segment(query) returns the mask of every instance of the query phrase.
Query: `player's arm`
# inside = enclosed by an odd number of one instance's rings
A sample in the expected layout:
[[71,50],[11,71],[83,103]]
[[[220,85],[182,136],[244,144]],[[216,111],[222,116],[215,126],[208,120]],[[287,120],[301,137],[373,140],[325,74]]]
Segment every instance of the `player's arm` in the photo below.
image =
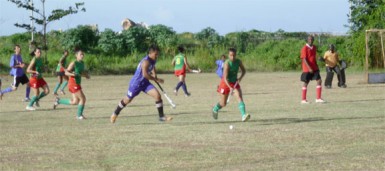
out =
[[173,65],[171,66],[175,66],[175,57],[174,57],[171,64]]
[[27,68],[26,72],[31,74],[35,74],[38,75],[39,74],[38,71],[35,71],[31,69],[35,66],[35,59],[34,57]]
[[[149,74],[148,69],[148,68],[150,64],[147,60],[144,60],[141,67],[142,73],[144,78],[149,79],[147,80],[151,80],[161,83],[165,82],[164,81],[163,79],[160,79]],[[154,69],[153,71],[150,72],[153,72],[154,71],[155,73]]]
[[24,68],[25,66],[26,65],[22,62],[20,63],[15,63],[15,56],[12,56],[10,62],[10,67],[13,68]]
[[305,65],[308,69],[308,70],[311,74],[313,71],[309,64],[308,63],[307,59],[305,58],[307,57],[303,58],[303,60],[305,64]]
[[193,72],[192,71],[189,64],[186,56],[185,55],[184,60],[186,67],[186,68],[189,72]]
[[238,78],[238,82],[239,84],[245,75],[246,73],[246,70],[242,62],[240,61],[241,76]]
[[63,65],[65,56],[64,55],[60,58],[59,63],[60,67],[64,67],[62,68],[66,67]]
[[223,74],[222,77],[225,78],[224,81],[227,86],[231,89],[233,88],[229,85],[229,83],[227,79],[229,71],[229,67],[227,62],[225,62],[223,70]]
[[65,75],[68,76],[73,76],[73,78],[76,74],[73,72],[74,66],[74,62],[71,62],[65,71]]
[[152,75],[156,80],[157,76],[156,67],[155,66],[151,72]]

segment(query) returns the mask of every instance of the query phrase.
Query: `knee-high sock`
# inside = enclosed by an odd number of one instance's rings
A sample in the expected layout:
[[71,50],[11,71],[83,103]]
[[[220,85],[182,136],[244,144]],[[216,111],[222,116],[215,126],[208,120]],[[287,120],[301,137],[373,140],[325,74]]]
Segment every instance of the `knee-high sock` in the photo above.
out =
[[68,81],[66,81],[62,84],[61,91],[64,91],[65,87],[68,85]]
[[187,87],[186,83],[184,81],[184,85],[183,83],[182,87],[185,94],[188,94]]
[[42,98],[46,96],[45,92],[41,92],[39,96],[37,97],[37,101],[38,101]]
[[70,104],[70,99],[60,99],[58,102],[58,104],[70,105],[71,103]]
[[7,87],[7,88],[2,90],[1,93],[2,94],[3,94],[7,93],[12,92],[12,87]]
[[38,97],[37,96],[33,96],[31,100],[30,101],[28,106],[32,107],[35,102],[36,102]]
[[246,114],[245,105],[243,101],[239,103],[238,106],[240,111],[242,115],[242,116]]
[[124,100],[121,100],[116,108],[114,112],[115,115],[119,115],[121,111],[126,105],[123,101]]
[[61,84],[61,83],[58,82],[55,87],[54,90],[54,94],[56,94]]
[[316,90],[316,97],[317,99],[321,99],[322,87],[321,85],[317,85]]
[[84,105],[78,105],[77,116],[78,117],[82,116],[83,115]]
[[159,117],[164,117],[163,104],[162,100],[157,102],[156,101],[156,105],[159,115]]
[[215,112],[218,112],[222,107],[218,102],[213,108],[214,113]]
[[306,99],[307,93],[307,87],[303,86],[302,89],[302,100],[306,100],[307,98]]
[[30,97],[30,87],[28,85],[26,88],[26,93],[25,97],[28,98]]
[[176,91],[180,90],[179,89],[184,83],[181,81],[180,83],[179,81],[176,87]]

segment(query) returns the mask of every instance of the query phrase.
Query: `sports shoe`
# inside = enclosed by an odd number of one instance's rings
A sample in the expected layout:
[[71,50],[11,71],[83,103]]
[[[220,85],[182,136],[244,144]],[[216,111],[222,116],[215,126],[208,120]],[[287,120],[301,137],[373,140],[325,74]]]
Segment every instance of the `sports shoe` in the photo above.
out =
[[191,93],[187,93],[186,95],[185,93],[185,97],[190,97],[191,95]]
[[310,103],[306,100],[302,100],[301,103],[302,104],[308,104]]
[[329,85],[325,86],[326,89],[330,89],[333,88]]
[[251,116],[248,114],[246,114],[242,116],[242,122],[245,122],[249,120]]
[[177,96],[178,92],[175,88],[174,91],[173,91],[175,96]]
[[165,116],[164,117],[160,117],[159,120],[160,121],[165,122],[166,121],[170,121],[174,118],[171,117]]
[[218,118],[218,111],[214,111],[214,109],[212,109],[212,115],[215,120],[219,119]]
[[65,92],[62,90],[60,90],[60,94],[65,95]]
[[338,87],[342,88],[347,88],[347,85],[345,84]]
[[82,115],[76,118],[79,120],[85,120],[87,118]]
[[53,105],[53,109],[57,109],[56,108],[59,104],[59,102],[60,98],[58,97],[56,97]]
[[324,103],[327,102],[322,99],[316,99],[315,102],[318,103]]
[[26,110],[32,111],[35,111],[36,109],[32,106],[28,106],[27,105]]
[[118,116],[119,115],[117,115],[114,113],[113,113],[110,118],[110,122],[113,123],[115,123]]
[[53,95],[57,97],[59,96],[57,93],[57,92],[53,93]]
[[31,99],[26,97],[24,100],[23,98],[23,102],[30,102]]

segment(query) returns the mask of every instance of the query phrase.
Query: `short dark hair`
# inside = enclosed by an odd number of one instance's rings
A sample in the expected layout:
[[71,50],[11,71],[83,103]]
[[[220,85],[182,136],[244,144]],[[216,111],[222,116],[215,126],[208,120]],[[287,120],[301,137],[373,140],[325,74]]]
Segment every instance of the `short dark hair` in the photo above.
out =
[[151,52],[159,51],[158,52],[160,51],[159,47],[155,45],[151,45],[149,48],[148,52],[150,53]]
[[15,49],[17,47],[21,48],[19,44],[15,44],[14,47]]
[[182,46],[178,46],[178,52],[183,53],[185,50],[186,49]]
[[236,49],[232,47],[230,49],[229,47],[229,52],[233,52],[236,53]]
[[30,56],[35,56],[35,52],[38,50],[42,51],[41,50],[41,48],[37,47],[30,53]]

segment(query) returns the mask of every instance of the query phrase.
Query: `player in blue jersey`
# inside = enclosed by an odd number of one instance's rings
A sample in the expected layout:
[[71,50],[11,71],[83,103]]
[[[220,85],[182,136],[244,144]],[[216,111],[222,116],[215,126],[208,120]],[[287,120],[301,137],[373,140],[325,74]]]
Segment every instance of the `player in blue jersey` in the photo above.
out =
[[216,73],[220,79],[221,78],[222,78],[223,73],[223,69],[224,63],[226,59],[226,55],[222,54],[224,55],[221,55],[221,58],[216,61],[217,68]]
[[126,95],[119,103],[112,115],[110,119],[111,123],[115,123],[118,116],[122,109],[134,99],[142,91],[151,96],[155,99],[156,106],[159,114],[159,121],[168,121],[172,120],[172,117],[165,116],[163,110],[163,104],[160,93],[158,91],[149,81],[152,80],[161,83],[165,81],[157,77],[155,66],[157,58],[159,54],[159,48],[155,46],[151,46],[148,51],[148,55],[143,58],[140,62],[136,70],[134,75],[130,81],[128,91]]
[[25,73],[23,69],[25,66],[25,64],[22,59],[21,53],[21,49],[19,45],[15,45],[14,49],[15,53],[15,54],[11,56],[10,63],[10,65],[9,65],[11,68],[10,75],[14,77],[13,81],[12,86],[0,91],[0,97],[1,97],[6,93],[13,92],[11,91],[16,91],[21,82],[22,85],[26,84],[26,93],[24,101],[28,102],[30,100],[29,96],[30,92],[29,80]]

